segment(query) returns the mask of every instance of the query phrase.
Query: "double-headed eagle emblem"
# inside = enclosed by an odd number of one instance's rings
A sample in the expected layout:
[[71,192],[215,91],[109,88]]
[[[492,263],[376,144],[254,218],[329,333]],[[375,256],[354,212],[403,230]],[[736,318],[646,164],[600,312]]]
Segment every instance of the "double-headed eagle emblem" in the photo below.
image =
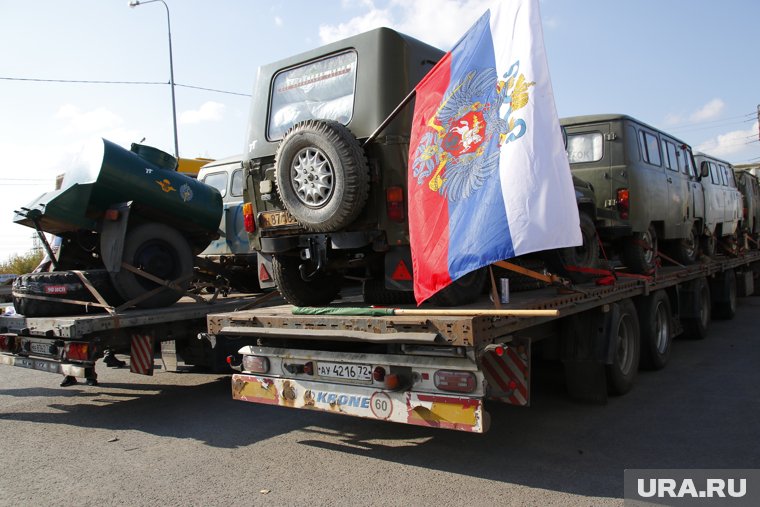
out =
[[505,144],[517,140],[527,132],[528,127],[524,119],[512,117],[513,113],[527,105],[529,98],[528,90],[536,82],[527,82],[523,74],[519,74],[519,61],[513,64],[500,81],[494,68],[471,71],[459,82],[449,89],[434,115],[428,120],[427,125],[431,129],[424,133],[414,151],[413,174],[421,186],[427,179],[430,190],[438,192],[450,201],[454,201],[467,198],[484,185],[485,181],[495,172],[499,165],[500,148]]

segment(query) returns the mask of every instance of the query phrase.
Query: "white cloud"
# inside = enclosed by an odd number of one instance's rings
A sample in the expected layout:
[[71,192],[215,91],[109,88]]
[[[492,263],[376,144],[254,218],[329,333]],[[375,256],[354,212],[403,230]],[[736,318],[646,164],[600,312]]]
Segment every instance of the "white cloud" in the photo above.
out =
[[179,120],[179,123],[184,124],[196,124],[204,122],[217,122],[222,120],[224,111],[226,106],[220,102],[208,101],[203,104],[196,110],[191,110],[181,113]]
[[743,130],[736,130],[719,135],[704,142],[697,146],[695,150],[704,152],[711,155],[724,157],[730,155],[740,152],[748,148],[748,143],[757,139],[758,129],[758,122],[756,122],[749,129]]
[[67,122],[63,130],[67,132],[94,133],[118,127],[123,123],[123,119],[119,116],[106,108],[100,107],[90,111],[83,111],[75,105],[69,104],[61,106],[55,116],[55,118]]
[[276,26],[280,27],[283,26],[283,20],[281,17],[277,16],[274,17],[274,22]]
[[706,104],[701,108],[689,116],[689,120],[693,122],[707,121],[716,117],[723,111],[725,104],[721,99],[715,98]]
[[677,125],[683,122],[683,118],[681,115],[673,113],[668,113],[664,119],[664,123],[666,126],[670,126]]
[[385,8],[378,8],[373,1],[362,1],[368,10],[365,14],[353,18],[347,22],[336,25],[321,25],[319,29],[320,39],[324,44],[382,26],[388,26],[445,50],[450,49],[476,20],[492,4],[491,0],[417,0],[413,1],[403,0],[391,0]]

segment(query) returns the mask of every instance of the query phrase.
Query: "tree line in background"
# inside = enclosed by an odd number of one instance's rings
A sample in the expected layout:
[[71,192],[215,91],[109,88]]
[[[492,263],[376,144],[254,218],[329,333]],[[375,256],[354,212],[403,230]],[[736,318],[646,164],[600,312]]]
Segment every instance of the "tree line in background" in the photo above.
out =
[[40,249],[33,249],[26,253],[22,254],[14,254],[8,258],[5,262],[0,262],[0,273],[11,274],[23,274],[32,272],[42,260],[45,252]]

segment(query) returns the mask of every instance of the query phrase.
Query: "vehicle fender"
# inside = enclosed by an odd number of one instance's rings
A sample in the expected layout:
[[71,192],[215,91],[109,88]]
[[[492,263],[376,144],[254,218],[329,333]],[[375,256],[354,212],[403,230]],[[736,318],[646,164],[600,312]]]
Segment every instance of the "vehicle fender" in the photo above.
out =
[[[103,219],[100,233],[100,250],[103,263],[106,270],[112,273],[119,272],[121,267],[124,244],[132,202],[120,203],[110,207],[108,211],[114,210],[118,212],[117,216],[115,220]],[[105,215],[109,215],[107,211]]]

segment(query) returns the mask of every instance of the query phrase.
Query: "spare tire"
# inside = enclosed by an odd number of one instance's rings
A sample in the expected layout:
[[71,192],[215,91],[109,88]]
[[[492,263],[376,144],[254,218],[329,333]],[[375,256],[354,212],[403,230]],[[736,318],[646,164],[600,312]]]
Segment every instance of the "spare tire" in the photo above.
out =
[[[174,228],[160,223],[145,223],[134,228],[127,233],[122,258],[124,262],[164,280],[172,281],[184,278],[180,285],[181,289],[186,290],[191,286],[193,270],[193,256],[191,248],[186,238]],[[111,273],[112,280],[116,289],[125,300],[129,301],[159,287],[157,283],[123,268],[115,273]],[[183,296],[183,292],[167,288],[136,304],[139,308],[157,308],[171,305]]]
[[[105,310],[99,307],[71,304],[58,301],[49,301],[29,298],[28,296],[42,296],[47,298],[76,300],[96,303],[97,299],[86,287],[75,273],[68,271],[55,272],[33,273],[19,276],[13,283],[13,304],[17,313],[30,317],[61,316],[100,312]],[[108,272],[102,269],[82,272],[87,279],[108,303],[113,306],[121,305],[122,300],[112,285]]]
[[353,222],[362,210],[368,198],[369,186],[369,170],[366,157],[358,141],[345,126],[335,121],[309,120],[297,124],[290,129],[279,144],[275,157],[275,173],[278,193],[283,204],[293,217],[308,231],[325,232],[340,230]]

